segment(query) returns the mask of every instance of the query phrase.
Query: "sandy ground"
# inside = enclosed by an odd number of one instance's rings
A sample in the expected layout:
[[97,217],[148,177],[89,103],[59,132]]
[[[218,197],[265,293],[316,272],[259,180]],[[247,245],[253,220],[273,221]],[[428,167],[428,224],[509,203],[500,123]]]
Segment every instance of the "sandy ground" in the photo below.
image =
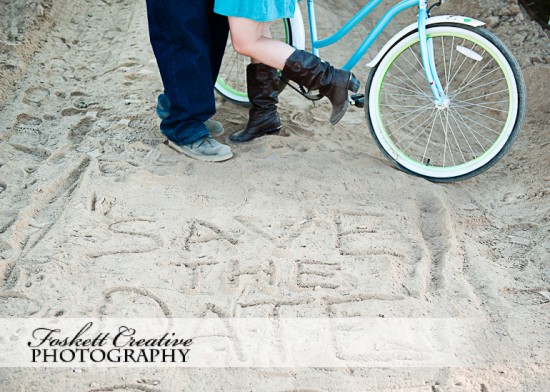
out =
[[[550,181],[550,41],[539,26],[517,13],[513,1],[451,1],[438,13],[460,13],[486,20],[511,48],[523,67],[529,91],[529,109],[526,124],[510,152],[491,170],[471,180],[447,185],[433,184],[397,171],[382,157],[368,131],[362,110],[352,109],[335,128],[326,122],[327,102],[312,104],[288,90],[282,95],[280,108],[286,135],[267,137],[234,148],[235,158],[223,164],[204,163],[188,159],[163,145],[154,114],[155,98],[162,88],[148,39],[144,1],[134,0],[0,1],[0,110],[0,316],[5,317],[82,317],[103,315],[117,317],[380,317],[474,317],[487,323],[488,344],[479,350],[489,363],[482,367],[404,369],[101,369],[0,369],[1,391],[164,391],[187,390],[370,391],[550,391],[549,325],[550,261],[549,211]],[[364,0],[317,2],[322,35],[351,15]],[[217,118],[226,124],[226,136],[242,128],[248,111],[220,99]],[[365,21],[345,44],[351,52],[373,24]],[[410,14],[400,19],[387,36],[410,22]],[[338,63],[341,54],[326,50],[325,57]],[[363,82],[368,70],[356,70]]]

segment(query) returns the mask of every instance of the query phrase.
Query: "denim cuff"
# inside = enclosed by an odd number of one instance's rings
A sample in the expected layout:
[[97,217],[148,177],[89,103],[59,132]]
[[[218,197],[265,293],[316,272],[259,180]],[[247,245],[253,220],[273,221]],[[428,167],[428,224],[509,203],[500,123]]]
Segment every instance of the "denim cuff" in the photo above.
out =
[[161,122],[161,132],[170,140],[175,143],[179,145],[184,145],[189,144],[205,136],[210,135],[206,127],[203,123],[198,123],[201,125],[196,125],[194,124],[187,127],[183,127],[171,128],[172,127],[163,128]]

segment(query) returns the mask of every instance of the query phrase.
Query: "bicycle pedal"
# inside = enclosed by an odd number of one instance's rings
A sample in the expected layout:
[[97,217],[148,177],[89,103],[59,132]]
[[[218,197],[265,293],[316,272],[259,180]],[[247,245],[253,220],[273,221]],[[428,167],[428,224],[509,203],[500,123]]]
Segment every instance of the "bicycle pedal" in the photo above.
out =
[[363,94],[354,94],[350,96],[351,100],[352,105],[353,105],[359,108],[364,108],[365,104],[365,95]]

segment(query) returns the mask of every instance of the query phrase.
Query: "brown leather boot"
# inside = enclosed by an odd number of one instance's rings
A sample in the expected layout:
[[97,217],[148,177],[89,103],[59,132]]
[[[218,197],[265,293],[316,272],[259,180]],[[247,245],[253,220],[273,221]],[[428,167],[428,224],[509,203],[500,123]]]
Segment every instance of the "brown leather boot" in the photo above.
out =
[[279,77],[277,70],[261,63],[259,64],[250,64],[247,68],[247,93],[252,106],[249,112],[249,118],[248,123],[245,129],[234,134],[229,137],[232,142],[239,143],[247,142],[264,135],[278,133],[282,127],[279,116],[277,112]]
[[348,91],[357,92],[360,86],[359,82],[351,72],[335,68],[309,52],[301,50],[295,50],[287,60],[282,73],[284,77],[302,85],[311,90],[319,90],[319,94],[329,99],[332,105],[332,113],[330,119],[331,124],[334,125],[341,119],[346,112],[349,105],[348,96]]

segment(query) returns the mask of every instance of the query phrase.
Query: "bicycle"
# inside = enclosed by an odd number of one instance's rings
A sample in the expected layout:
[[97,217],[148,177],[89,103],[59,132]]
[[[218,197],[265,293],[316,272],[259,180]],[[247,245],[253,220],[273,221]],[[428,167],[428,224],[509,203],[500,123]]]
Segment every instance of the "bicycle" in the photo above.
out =
[[[362,58],[395,16],[409,8],[418,7],[418,20],[394,35],[367,65],[371,70],[366,82],[365,93],[353,95],[350,100],[358,107],[364,107],[368,126],[378,146],[391,163],[399,169],[434,182],[451,182],[470,178],[483,172],[500,160],[512,145],[522,127],[526,108],[526,94],[523,76],[517,61],[502,41],[483,27],[485,23],[469,17],[449,15],[430,17],[431,8],[444,4],[444,0],[429,5],[427,0],[402,0],[388,10],[342,68],[351,71]],[[248,104],[244,68],[246,64],[242,56],[227,54],[215,89],[226,98],[240,104]],[[314,0],[306,0],[310,30],[310,42],[313,54],[319,55],[319,49],[332,45],[344,37],[362,20],[381,4],[383,0],[371,0],[337,31],[327,38],[318,40]],[[304,49],[306,38],[302,14],[298,6],[293,18],[282,20],[282,25],[276,26],[274,36],[300,49]],[[300,86],[290,86],[310,100],[320,99],[319,95]]]

